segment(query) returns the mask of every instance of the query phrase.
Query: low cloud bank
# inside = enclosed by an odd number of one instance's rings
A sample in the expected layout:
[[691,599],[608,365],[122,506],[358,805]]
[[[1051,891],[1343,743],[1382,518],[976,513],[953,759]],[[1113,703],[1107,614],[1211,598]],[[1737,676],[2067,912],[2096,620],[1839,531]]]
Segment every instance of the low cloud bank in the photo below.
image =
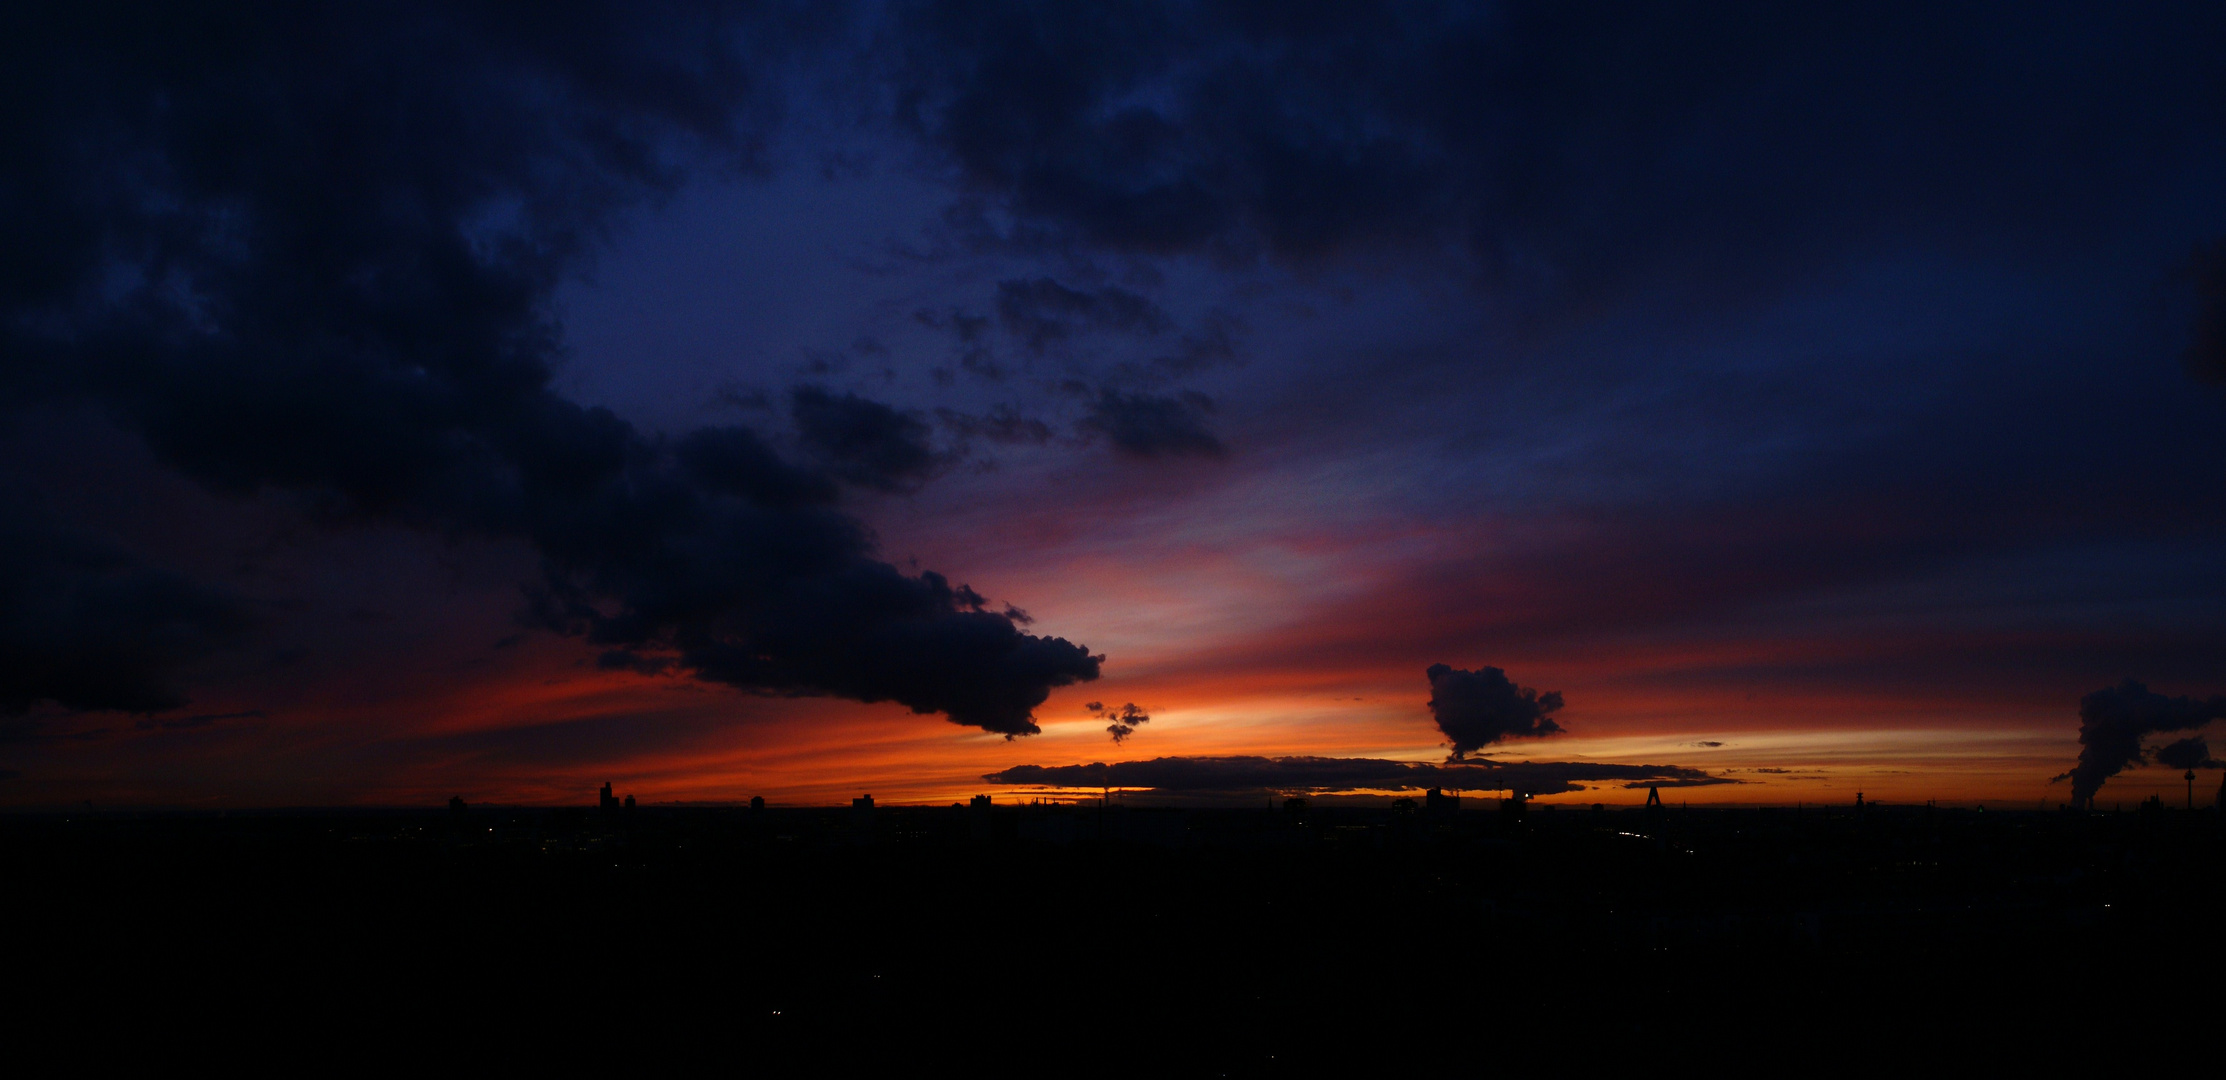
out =
[[1369,758],[1228,756],[1160,757],[1144,761],[1056,766],[1024,765],[985,775],[982,779],[996,784],[1083,788],[1145,788],[1165,792],[1194,793],[1270,790],[1280,791],[1419,790],[1433,787],[1460,790],[1509,790],[1535,796],[1585,790],[1585,783],[1638,787],[1652,785],[1694,787],[1744,782],[1693,768],[1669,765],[1563,762],[1506,763],[1483,761],[1424,763]]

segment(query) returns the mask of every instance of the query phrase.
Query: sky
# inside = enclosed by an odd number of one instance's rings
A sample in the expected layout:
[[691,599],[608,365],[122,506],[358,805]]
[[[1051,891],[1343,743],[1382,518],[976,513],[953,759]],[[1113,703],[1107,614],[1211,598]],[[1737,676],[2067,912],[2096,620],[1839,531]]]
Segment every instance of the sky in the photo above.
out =
[[2206,734],[2226,703],[2226,15],[2213,5],[1559,4],[397,4],[362,10],[116,4],[6,14],[0,207],[0,805],[193,807],[582,802],[605,780],[647,802],[926,803],[1101,788],[1175,802],[1453,788],[1625,805],[1659,784],[1693,804],[2132,801],[2219,788]]

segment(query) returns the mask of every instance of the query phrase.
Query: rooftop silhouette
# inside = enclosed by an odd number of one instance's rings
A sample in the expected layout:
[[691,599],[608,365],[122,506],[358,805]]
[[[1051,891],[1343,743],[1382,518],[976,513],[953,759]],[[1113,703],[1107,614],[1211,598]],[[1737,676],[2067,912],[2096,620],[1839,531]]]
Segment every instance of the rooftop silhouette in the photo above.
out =
[[[1983,1018],[1991,1038],[2048,1037],[2049,1010],[2004,1018],[1990,1010],[2025,1001],[2067,954],[2162,936],[2226,887],[2226,825],[2214,807],[2190,812],[2152,799],[2130,814],[1886,806],[1715,810],[1528,805],[1528,813],[1420,814],[1387,804],[1192,810],[1035,804],[868,808],[864,795],[848,808],[642,807],[624,822],[579,808],[396,812],[0,817],[11,872],[46,884],[14,896],[22,927],[75,934],[130,952],[139,972],[191,971],[212,994],[288,1017],[292,967],[346,954],[414,974],[433,962],[469,962],[489,994],[474,1019],[570,1016],[564,972],[624,956],[631,990],[610,1007],[719,1017],[753,1053],[817,1054],[820,1066],[926,1060],[947,1036],[979,1031],[979,996],[947,992],[1034,970],[1048,958],[1088,958],[1094,987],[1125,1001],[1138,1030],[1101,1053],[1149,1072],[1143,1053],[1189,1052],[1213,1070],[1234,1071],[1262,1044],[1295,1061],[1362,1045],[1401,1061],[1369,1033],[1453,1027],[1505,998],[1497,981],[1437,980],[1424,992],[1379,989],[1384,943],[1429,927],[1522,926],[1492,947],[1492,964],[1517,969],[1540,1002],[1581,1001],[1597,970],[1670,970],[1681,988],[1640,1010],[1543,1009],[1523,1030],[1558,1046],[1608,1028],[1655,1046],[1722,1016],[1859,1043],[1881,1031],[1953,1035]],[[197,935],[179,936],[127,915],[160,882]],[[1076,1046],[1084,1027],[1052,1008],[1008,1039]],[[1018,930],[987,932],[980,920],[1014,898],[1048,914]],[[286,949],[203,965],[202,941],[286,943]],[[2143,1016],[2172,1018],[2175,1002],[2148,1003]],[[52,973],[65,988],[101,969]]]

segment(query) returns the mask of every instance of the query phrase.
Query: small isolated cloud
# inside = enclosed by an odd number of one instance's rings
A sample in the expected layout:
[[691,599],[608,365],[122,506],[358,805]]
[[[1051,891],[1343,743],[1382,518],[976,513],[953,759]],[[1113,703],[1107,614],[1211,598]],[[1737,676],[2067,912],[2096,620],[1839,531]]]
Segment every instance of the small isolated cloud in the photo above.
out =
[[1137,726],[1150,722],[1151,716],[1133,703],[1127,703],[1117,708],[1108,710],[1101,702],[1092,702],[1085,705],[1088,710],[1112,721],[1106,730],[1111,736],[1114,743],[1119,744],[1135,732]]
[[1542,692],[1514,684],[1500,668],[1486,666],[1474,672],[1456,669],[1442,663],[1430,666],[1426,672],[1433,693],[1428,704],[1436,723],[1451,742],[1453,758],[1458,759],[1505,738],[1550,736],[1563,730],[1549,715],[1564,707],[1560,692]]
[[1720,748],[1727,744],[1720,741],[1698,741],[1688,745],[1699,748]]

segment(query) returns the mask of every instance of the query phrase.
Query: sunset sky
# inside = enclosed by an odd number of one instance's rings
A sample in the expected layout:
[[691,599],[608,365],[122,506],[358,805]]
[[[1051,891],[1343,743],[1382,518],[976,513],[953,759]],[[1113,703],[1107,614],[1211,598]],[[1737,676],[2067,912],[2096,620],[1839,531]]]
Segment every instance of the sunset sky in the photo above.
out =
[[[604,780],[643,800],[931,803],[1044,790],[986,778],[1018,767],[1249,756],[1447,762],[1455,705],[1433,712],[1433,664],[1561,697],[1540,735],[1493,728],[1468,760],[1569,765],[1557,803],[1638,803],[1646,785],[1588,766],[1653,765],[1692,804],[1943,800],[2029,807],[2068,800],[2086,695],[2135,679],[2179,711],[2131,732],[2139,755],[2204,731],[2226,686],[2226,17],[2220,5],[1478,5],[821,3],[705,7],[441,4],[307,14],[280,5],[135,6],[6,15],[0,192],[0,806],[584,803]],[[2185,797],[2181,769],[2137,762],[2103,784],[2100,802]],[[1155,795],[1202,801],[1396,786],[1234,784]],[[1151,718],[1116,745],[1104,714],[1131,703]]]

